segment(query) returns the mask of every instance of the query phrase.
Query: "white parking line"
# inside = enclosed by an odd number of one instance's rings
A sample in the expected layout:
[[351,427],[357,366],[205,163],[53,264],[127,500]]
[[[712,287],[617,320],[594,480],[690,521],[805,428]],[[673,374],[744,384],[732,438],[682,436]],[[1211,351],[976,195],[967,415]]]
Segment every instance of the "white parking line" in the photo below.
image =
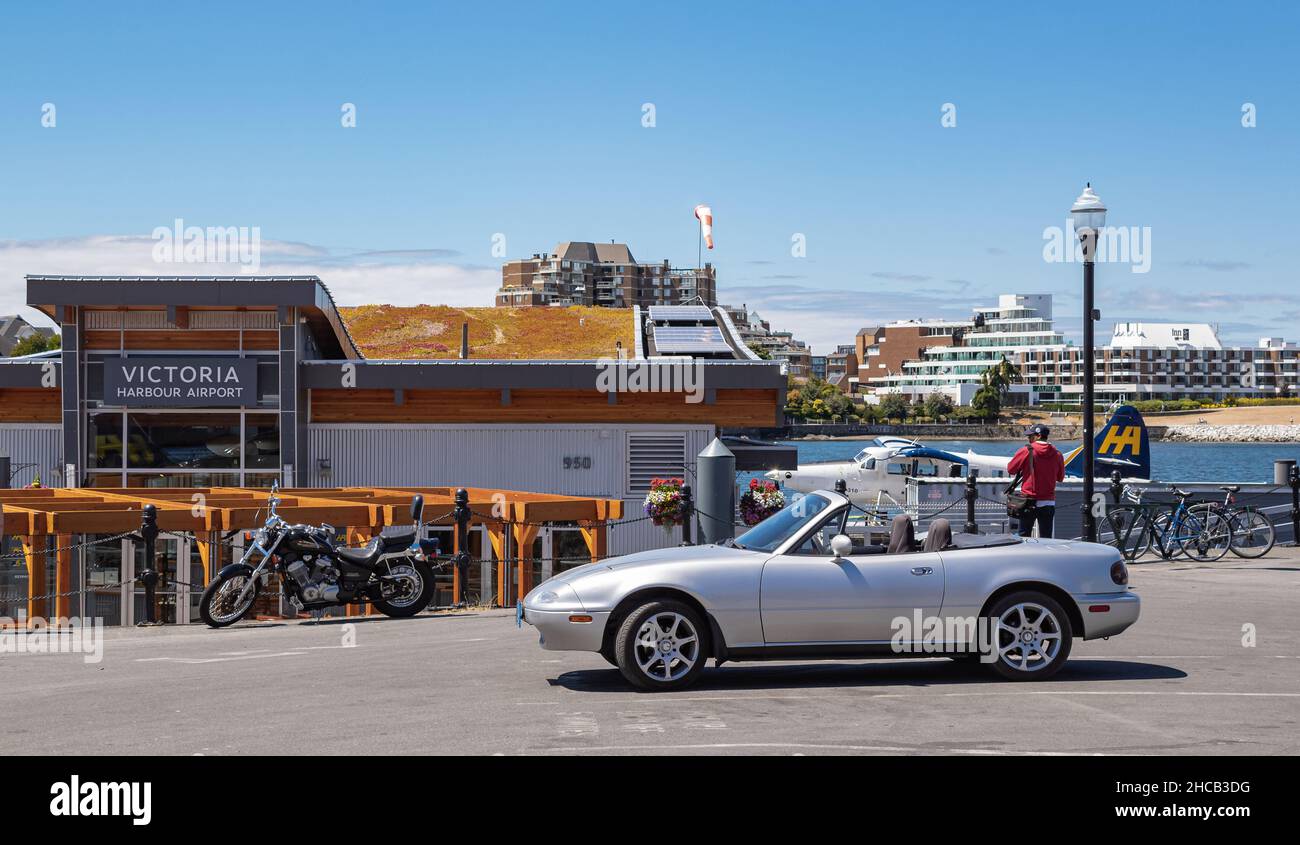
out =
[[717,750],[738,749],[800,749],[838,751],[859,751],[891,753],[964,754],[984,756],[1109,756],[1101,752],[1045,751],[1011,751],[992,749],[948,749],[895,746],[820,744],[789,742],[761,743],[757,742],[684,744],[660,745],[637,745],[579,746],[531,749],[529,753],[574,753],[578,752],[651,751]]
[[166,657],[138,658],[134,662],[170,662],[186,664],[200,664],[252,660],[271,657],[298,656],[303,656],[307,652],[300,650],[233,656],[202,658]]
[[[894,693],[884,692],[870,692],[855,687],[847,688],[839,695],[827,694],[787,696],[762,695],[688,696],[663,695],[655,698],[655,703],[676,704],[709,701],[741,702],[757,700],[777,700],[800,701],[821,700],[838,701],[849,695],[859,698],[876,699],[981,697],[1034,696],[1154,696],[1300,698],[1300,692],[1184,691],[1170,690],[1046,690],[1008,691]],[[555,706],[556,701],[519,701],[516,706]],[[640,694],[630,693],[625,698],[613,699],[608,703],[619,703],[638,698]]]

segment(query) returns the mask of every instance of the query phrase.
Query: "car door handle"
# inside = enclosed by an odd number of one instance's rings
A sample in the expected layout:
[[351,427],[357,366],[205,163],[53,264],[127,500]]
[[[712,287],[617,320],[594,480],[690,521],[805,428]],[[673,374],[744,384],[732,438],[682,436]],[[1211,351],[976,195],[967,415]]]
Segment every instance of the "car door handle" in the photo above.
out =
[[933,567],[915,567],[910,570],[913,575],[920,576],[929,575],[933,573]]

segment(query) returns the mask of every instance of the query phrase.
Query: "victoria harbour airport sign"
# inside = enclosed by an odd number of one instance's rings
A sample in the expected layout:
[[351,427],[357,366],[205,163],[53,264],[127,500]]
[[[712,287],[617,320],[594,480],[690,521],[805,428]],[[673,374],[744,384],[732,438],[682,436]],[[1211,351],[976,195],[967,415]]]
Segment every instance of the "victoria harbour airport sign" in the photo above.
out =
[[257,363],[255,359],[226,357],[160,358],[132,358],[106,359],[104,373],[104,403],[114,405],[178,407],[183,406],[236,406],[257,404]]

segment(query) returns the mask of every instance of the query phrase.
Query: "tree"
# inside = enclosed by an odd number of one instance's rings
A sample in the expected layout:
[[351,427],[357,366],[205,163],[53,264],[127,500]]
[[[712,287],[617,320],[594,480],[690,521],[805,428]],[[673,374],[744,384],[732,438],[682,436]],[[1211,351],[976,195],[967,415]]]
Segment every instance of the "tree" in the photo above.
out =
[[955,403],[946,393],[936,391],[930,394],[924,401],[924,409],[927,416],[937,421],[942,417],[946,417],[954,411]]
[[56,333],[48,336],[37,332],[33,332],[17,341],[10,352],[10,356],[17,357],[58,349],[61,347],[61,336]]
[[746,345],[752,351],[761,359],[766,360],[771,360],[771,354],[767,349],[756,343],[750,343]]
[[1004,395],[1009,386],[1021,376],[1018,369],[1003,356],[999,363],[987,369],[981,376],[981,386],[972,399],[971,406],[984,420],[996,420],[1000,412]]
[[888,393],[880,400],[879,407],[882,417],[889,419],[897,418],[904,419],[908,416],[910,403],[902,393]]

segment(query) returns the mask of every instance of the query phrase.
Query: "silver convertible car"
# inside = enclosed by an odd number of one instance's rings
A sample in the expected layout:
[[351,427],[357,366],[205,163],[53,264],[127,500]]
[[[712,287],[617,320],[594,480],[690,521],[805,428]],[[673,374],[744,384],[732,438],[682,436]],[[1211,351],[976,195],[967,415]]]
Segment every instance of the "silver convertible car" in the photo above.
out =
[[1031,680],[1050,678],[1068,660],[1073,638],[1106,638],[1126,630],[1139,616],[1140,598],[1128,589],[1128,572],[1116,548],[1085,542],[929,531],[926,541],[868,545],[863,532],[855,542],[849,500],[835,492],[817,491],[801,498],[737,538],[721,544],[652,550],[575,567],[538,585],[523,601],[523,619],[538,629],[543,649],[598,652],[635,686],[650,690],[678,690],[696,681],[710,656],[718,666],[726,661],[936,657],[982,662],[1004,679]]

